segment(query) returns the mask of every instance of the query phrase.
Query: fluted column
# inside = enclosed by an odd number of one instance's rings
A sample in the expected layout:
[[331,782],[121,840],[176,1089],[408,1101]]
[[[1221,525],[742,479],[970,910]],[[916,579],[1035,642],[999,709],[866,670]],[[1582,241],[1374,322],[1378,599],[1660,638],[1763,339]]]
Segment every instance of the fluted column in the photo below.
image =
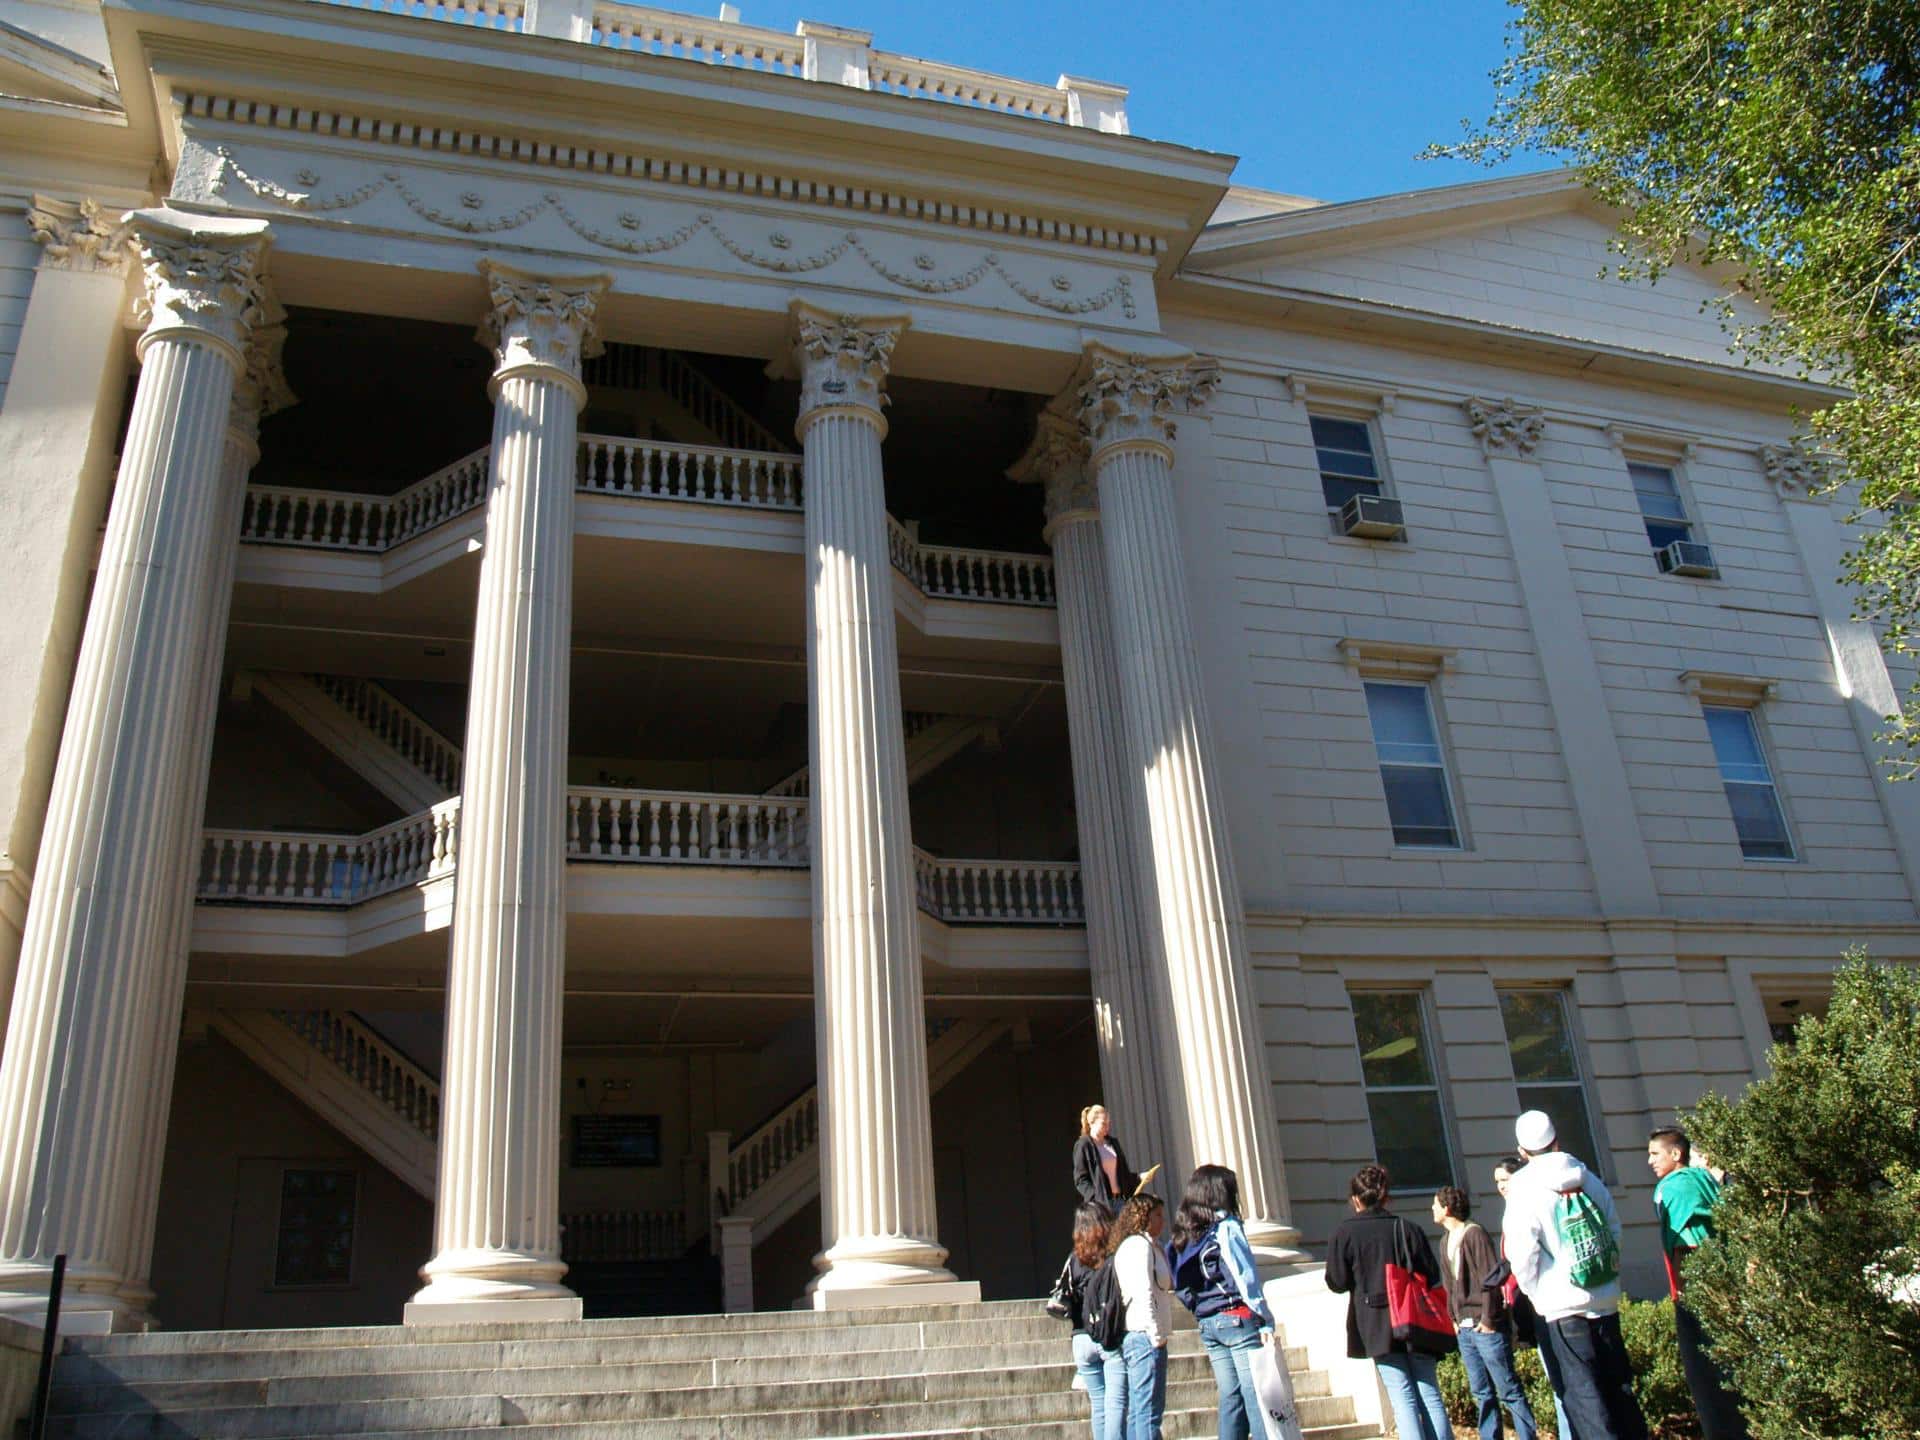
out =
[[1167,1004],[1160,1059],[1188,1161],[1229,1165],[1239,1175],[1246,1228],[1258,1256],[1271,1263],[1301,1260],[1297,1231],[1285,1222],[1288,1203],[1247,947],[1244,915],[1227,832],[1223,793],[1193,632],[1172,486],[1172,412],[1199,403],[1217,377],[1189,360],[1149,361],[1095,344],[1088,349],[1088,375],[1076,394],[1097,487],[1129,770],[1141,787],[1147,832],[1135,846],[1140,879],[1153,898],[1161,991]]
[[903,320],[840,317],[795,304],[795,360],[802,380],[797,430],[804,452],[805,532],[809,666],[813,944],[821,1133],[822,1250],[810,1290],[817,1308],[955,1298],[962,1289],[943,1265],[947,1253],[936,1238],[926,1046],[893,596],[881,454],[885,378]]
[[207,641],[199,656],[187,738],[188,786],[170,859],[176,873],[169,883],[163,945],[157,957],[146,1038],[155,1052],[142,1069],[153,1081],[140,1097],[135,1130],[141,1144],[119,1293],[131,1311],[148,1312],[155,1298],[150,1281],[157,1208],[163,1169],[197,886],[203,851],[204,815],[248,476],[258,460],[260,420],[294,402],[279,365],[286,337],[283,311],[265,294],[259,318],[251,331],[246,370],[236,378],[224,443],[206,583],[206,616],[200,628]]
[[193,789],[192,721],[205,649],[215,532],[221,523],[220,470],[232,394],[259,308],[267,225],[155,209],[129,215],[132,243],[143,265],[148,324],[137,348],[142,364],[63,732],[17,979],[7,1051],[0,1065],[0,1313],[40,1314],[51,1257],[68,1253],[69,1307],[139,1323],[122,1294],[141,1157],[142,1102],[156,1084],[151,1003],[163,970],[182,811]]
[[[1134,850],[1144,830],[1139,786],[1129,784],[1101,517],[1086,444],[1074,422],[1049,410],[1041,416],[1034,442],[1012,473],[1013,478],[1045,485],[1046,536],[1053,554],[1092,990],[1104,1104],[1135,1165],[1172,1161],[1164,1118],[1166,1096],[1157,1055],[1148,957],[1154,954],[1150,895],[1142,885]],[[1184,1177],[1175,1176],[1153,1187],[1164,1194]]]
[[579,361],[594,345],[594,316],[607,276],[544,277],[483,261],[493,307],[481,338],[495,350],[493,441],[466,735],[460,845],[450,951],[434,1259],[420,1272],[428,1283],[405,1309],[408,1324],[491,1319],[579,1318],[581,1304],[562,1283],[558,1210],[561,1031],[565,952],[565,821],[577,415],[586,398]]

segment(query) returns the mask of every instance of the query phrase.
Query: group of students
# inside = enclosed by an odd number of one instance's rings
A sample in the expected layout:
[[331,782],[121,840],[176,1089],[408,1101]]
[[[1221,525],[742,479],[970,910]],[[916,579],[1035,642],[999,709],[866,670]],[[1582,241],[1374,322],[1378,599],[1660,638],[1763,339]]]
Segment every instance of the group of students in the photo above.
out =
[[[1611,1195],[1601,1179],[1562,1148],[1550,1116],[1534,1109],[1515,1120],[1516,1154],[1497,1163],[1492,1177],[1506,1208],[1498,1241],[1473,1220],[1469,1196],[1451,1185],[1432,1195],[1431,1218],[1444,1234],[1444,1270],[1423,1229],[1390,1211],[1390,1174],[1380,1165],[1363,1166],[1350,1180],[1350,1215],[1329,1240],[1325,1277],[1330,1290],[1348,1295],[1348,1354],[1373,1360],[1403,1440],[1452,1440],[1437,1381],[1438,1354],[1458,1346],[1476,1402],[1481,1440],[1501,1440],[1503,1406],[1520,1440],[1535,1440],[1537,1425],[1514,1367],[1514,1345],[1536,1345],[1553,1393],[1558,1440],[1648,1440],[1619,1323],[1621,1226]],[[1187,1182],[1167,1240],[1165,1207],[1129,1166],[1103,1106],[1083,1110],[1072,1166],[1081,1201],[1075,1216],[1073,1247],[1048,1307],[1072,1321],[1075,1370],[1090,1399],[1093,1440],[1160,1440],[1174,1294],[1194,1313],[1219,1394],[1219,1440],[1264,1440],[1267,1415],[1293,1436],[1299,1421],[1260,1394],[1261,1350],[1273,1362],[1276,1330],[1241,1220],[1237,1176],[1223,1165],[1201,1165]],[[1699,1323],[1681,1301],[1680,1259],[1710,1236],[1720,1182],[1692,1159],[1686,1134],[1671,1126],[1653,1131],[1647,1148],[1682,1366],[1707,1440],[1748,1440],[1736,1401],[1703,1345]],[[1428,1298],[1430,1328],[1408,1323],[1410,1275]]]
[[1251,1246],[1241,1225],[1238,1177],[1226,1166],[1202,1165],[1189,1177],[1169,1232],[1164,1201],[1141,1188],[1140,1177],[1129,1168],[1103,1106],[1084,1110],[1074,1152],[1074,1178],[1082,1198],[1075,1214],[1072,1249],[1048,1306],[1073,1323],[1072,1347],[1078,1380],[1090,1399],[1093,1440],[1160,1440],[1166,1401],[1168,1343],[1175,1295],[1192,1311],[1218,1388],[1220,1440],[1263,1440],[1267,1433],[1255,1377],[1256,1355],[1275,1344],[1275,1320],[1262,1294]]
[[[1452,1433],[1437,1384],[1437,1354],[1452,1347],[1416,1325],[1399,1324],[1389,1285],[1390,1266],[1444,1291],[1448,1314],[1476,1402],[1481,1440],[1501,1440],[1503,1406],[1520,1440],[1535,1440],[1537,1424],[1514,1370],[1514,1343],[1534,1343],[1553,1391],[1559,1440],[1648,1440],[1618,1319],[1621,1227],[1612,1197],[1599,1177],[1562,1149],[1550,1117],[1530,1110],[1515,1121],[1517,1154],[1497,1164],[1493,1179],[1506,1207],[1499,1243],[1474,1221],[1466,1192],[1446,1186],[1432,1196],[1432,1218],[1445,1234],[1446,1265],[1441,1267],[1423,1230],[1389,1210],[1390,1176],[1380,1165],[1364,1166],[1350,1181],[1350,1215],[1330,1238],[1325,1277],[1330,1290],[1349,1294],[1348,1355],[1372,1359],[1390,1401],[1401,1440],[1450,1440]],[[1709,1236],[1719,1183],[1704,1168],[1691,1166],[1687,1137],[1675,1128],[1656,1130],[1647,1144],[1683,1368],[1707,1440],[1745,1440],[1746,1428],[1724,1378],[1704,1351],[1698,1322],[1681,1302],[1679,1259]]]

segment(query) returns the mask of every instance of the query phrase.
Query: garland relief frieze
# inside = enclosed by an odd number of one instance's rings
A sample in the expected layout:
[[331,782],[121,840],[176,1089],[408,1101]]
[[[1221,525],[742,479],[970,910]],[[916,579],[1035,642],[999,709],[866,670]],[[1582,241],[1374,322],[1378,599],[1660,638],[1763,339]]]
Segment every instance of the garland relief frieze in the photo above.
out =
[[625,257],[698,271],[815,279],[898,298],[916,295],[1020,313],[1094,319],[1108,325],[1152,325],[1152,285],[1144,265],[1132,271],[1021,246],[945,240],[877,224],[846,225],[760,209],[722,207],[706,195],[699,204],[663,195],[479,173],[381,162],[385,159],[243,146],[188,136],[172,197],[266,217],[303,216],[325,224],[474,238],[531,250],[595,258]]

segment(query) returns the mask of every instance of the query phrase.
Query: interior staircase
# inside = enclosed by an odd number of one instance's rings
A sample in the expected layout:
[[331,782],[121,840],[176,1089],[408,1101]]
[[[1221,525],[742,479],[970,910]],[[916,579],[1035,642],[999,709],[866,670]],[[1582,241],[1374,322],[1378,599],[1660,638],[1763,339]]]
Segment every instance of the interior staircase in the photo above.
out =
[[[255,1440],[315,1436],[480,1440],[510,1426],[531,1440],[824,1440],[828,1437],[913,1437],[917,1440],[1079,1440],[1088,1433],[1088,1399],[1073,1388],[1067,1328],[1044,1314],[1037,1299],[963,1306],[590,1321],[566,1324],[172,1333],[68,1338],[55,1367],[48,1433],[52,1440]],[[1164,1435],[1175,1440],[1216,1434],[1215,1386],[1196,1333],[1184,1328],[1172,1336]],[[1287,1349],[1302,1424],[1309,1440],[1354,1440],[1379,1433],[1373,1424],[1356,1423],[1353,1400],[1334,1394],[1328,1374],[1309,1370],[1304,1350]]]
[[277,671],[251,674],[252,693],[266,700],[408,814],[427,809],[453,796],[460,788],[462,753],[457,746],[377,683],[364,678]]
[[[997,732],[996,722],[984,719],[910,711],[904,715],[904,736],[909,786],[931,774],[978,740],[987,739]],[[762,793],[772,797],[806,796],[809,792],[809,767],[804,764]]]

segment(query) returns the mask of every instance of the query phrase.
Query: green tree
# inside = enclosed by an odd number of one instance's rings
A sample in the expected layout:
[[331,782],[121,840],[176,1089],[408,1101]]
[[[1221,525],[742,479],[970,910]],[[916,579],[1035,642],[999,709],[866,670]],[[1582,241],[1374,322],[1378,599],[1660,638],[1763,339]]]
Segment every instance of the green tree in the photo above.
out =
[[[1523,149],[1559,157],[1578,167],[1592,191],[1623,214],[1620,274],[1649,279],[1681,260],[1723,268],[1730,282],[1724,312],[1736,350],[1755,360],[1796,362],[1806,373],[1844,374],[1853,396],[1806,418],[1814,440],[1842,456],[1863,510],[1883,512],[1851,559],[1860,612],[1878,622],[1889,650],[1914,654],[1920,643],[1920,510],[1920,385],[1920,114],[1920,5],[1913,0],[1516,0],[1492,116],[1461,143],[1432,152],[1495,162]],[[1891,728],[1902,770],[1920,768],[1920,686]],[[1732,301],[1744,295],[1765,305],[1770,320],[1741,324]]]
[[1920,967],[1874,965],[1857,951],[1838,975],[1827,1015],[1802,1020],[1792,1044],[1773,1048],[1771,1077],[1755,1083],[1736,1102],[1709,1094],[1684,1121],[1699,1147],[1733,1175],[1716,1216],[1717,1235],[1684,1263],[1684,1296],[1713,1338],[1714,1353],[1731,1374],[1756,1440],[1798,1440],[1809,1436],[1904,1440],[1920,1435]]

